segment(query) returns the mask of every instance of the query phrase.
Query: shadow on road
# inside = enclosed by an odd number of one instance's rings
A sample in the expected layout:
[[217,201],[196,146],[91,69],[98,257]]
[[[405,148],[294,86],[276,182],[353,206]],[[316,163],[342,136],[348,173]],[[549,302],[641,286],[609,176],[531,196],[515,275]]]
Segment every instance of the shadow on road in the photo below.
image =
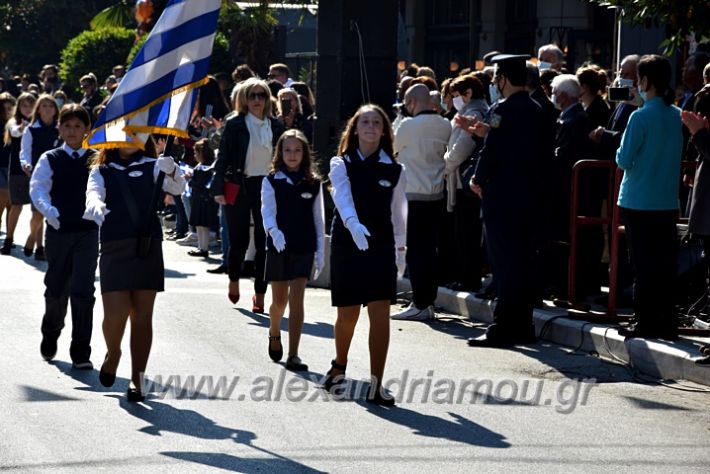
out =
[[[331,339],[333,338],[333,325],[319,322],[315,323],[304,322],[302,334],[305,334],[316,337]],[[237,311],[250,318],[255,322],[251,325],[257,325],[265,328],[269,328],[269,318],[268,314],[256,313],[247,310],[243,308],[235,308]],[[288,331],[288,318],[285,314],[281,323],[281,331]]]

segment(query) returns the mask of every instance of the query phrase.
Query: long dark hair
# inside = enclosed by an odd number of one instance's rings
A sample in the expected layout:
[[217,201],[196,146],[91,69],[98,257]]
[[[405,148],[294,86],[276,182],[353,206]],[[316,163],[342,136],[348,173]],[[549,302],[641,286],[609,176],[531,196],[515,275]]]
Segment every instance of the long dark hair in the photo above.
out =
[[[17,99],[13,116],[10,120],[14,120],[15,124],[21,124],[24,119],[29,121],[30,117],[23,117],[21,110],[21,103],[28,102],[32,104],[33,108],[37,100],[36,96],[26,92],[21,94]],[[11,142],[11,138],[9,128],[5,127],[5,133],[4,140],[5,144],[9,144]]]
[[220,120],[231,111],[229,104],[224,95],[215,77],[210,75],[208,78],[208,82],[199,88],[198,105],[198,112],[200,117],[206,116],[206,109],[207,105],[213,105],[212,116],[213,117]]
[[300,167],[305,174],[305,178],[307,182],[312,183],[320,179],[316,172],[309,143],[305,135],[299,130],[294,128],[286,131],[282,134],[277,142],[274,153],[271,170],[274,174],[279,171],[283,163],[283,142],[288,138],[294,138],[300,141],[303,147],[303,152],[302,161]]
[[380,140],[380,148],[393,160],[395,160],[393,148],[393,134],[391,122],[383,109],[379,106],[375,104],[363,104],[349,120],[341,137],[338,149],[338,155],[342,156],[358,148],[359,142],[356,133],[358,121],[364,112],[375,111],[381,116],[383,123],[383,135]]
[[[99,167],[107,162],[110,157],[117,158],[119,153],[119,147],[114,148],[103,149],[96,153],[90,167]],[[143,156],[148,157],[155,158],[158,156],[153,138],[149,136],[145,144],[144,150],[140,151],[140,150],[136,153],[142,153]]]
[[669,106],[673,104],[675,99],[675,92],[671,85],[672,68],[669,60],[665,57],[658,55],[644,55],[638,63],[638,71],[639,83],[642,77],[646,77],[649,83],[654,86],[657,96],[662,97],[665,104]]

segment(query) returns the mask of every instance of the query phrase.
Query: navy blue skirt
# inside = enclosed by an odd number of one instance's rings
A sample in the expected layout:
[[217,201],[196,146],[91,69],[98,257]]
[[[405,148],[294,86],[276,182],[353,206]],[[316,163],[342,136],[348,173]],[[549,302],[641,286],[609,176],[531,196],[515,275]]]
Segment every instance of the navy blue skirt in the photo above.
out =
[[395,250],[393,246],[371,246],[367,251],[360,251],[352,245],[340,245],[334,242],[331,246],[331,256],[330,260],[331,268],[331,301],[333,306],[339,307],[359,305],[365,305],[370,302],[385,300],[394,302],[396,298],[397,282],[397,272],[395,258]]

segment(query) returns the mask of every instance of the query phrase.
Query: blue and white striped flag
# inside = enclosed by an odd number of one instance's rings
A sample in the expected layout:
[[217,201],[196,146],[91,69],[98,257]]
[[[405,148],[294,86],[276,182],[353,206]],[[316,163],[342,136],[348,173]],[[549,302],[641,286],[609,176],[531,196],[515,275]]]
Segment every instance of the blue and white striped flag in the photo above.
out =
[[185,137],[195,100],[196,88],[206,83],[209,64],[215,35],[221,0],[171,0],[168,4],[116,90],[83,143],[88,148],[143,147],[149,133],[158,133]]

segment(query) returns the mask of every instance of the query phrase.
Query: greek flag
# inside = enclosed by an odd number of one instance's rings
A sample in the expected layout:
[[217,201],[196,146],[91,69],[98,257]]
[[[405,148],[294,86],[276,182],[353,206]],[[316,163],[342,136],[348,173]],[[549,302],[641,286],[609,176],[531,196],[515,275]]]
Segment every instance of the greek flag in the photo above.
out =
[[84,147],[97,149],[123,147],[137,147],[142,149],[150,133],[156,133],[188,137],[186,130],[189,123],[195,100],[196,89],[207,82],[207,75],[221,2],[221,0],[170,0],[168,4],[116,90],[84,142]]

